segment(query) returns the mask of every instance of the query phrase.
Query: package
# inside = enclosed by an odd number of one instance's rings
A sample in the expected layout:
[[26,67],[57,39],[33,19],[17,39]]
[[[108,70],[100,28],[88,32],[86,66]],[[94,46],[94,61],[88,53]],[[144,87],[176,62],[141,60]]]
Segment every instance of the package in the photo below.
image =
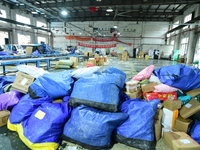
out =
[[191,90],[185,93],[188,95],[191,95],[192,97],[196,96],[200,94],[200,88],[196,88],[198,89]]
[[107,56],[104,56],[104,62],[107,62],[108,60]]
[[70,60],[74,62],[72,66],[73,67],[77,67],[78,65],[78,57],[70,57]]
[[176,100],[177,98],[177,93],[176,92],[166,93],[156,93],[150,92],[152,93],[143,93],[143,96],[145,100],[147,100],[158,99],[162,101],[167,100]]
[[33,51],[33,47],[26,47],[26,55],[31,55]]
[[20,72],[18,72],[17,76],[12,86],[13,89],[21,92],[25,94],[28,92],[28,87],[29,89],[30,84],[32,84],[35,79],[34,77],[24,73]]
[[164,141],[168,147],[169,147],[174,150],[198,150],[200,149],[200,145],[196,142],[187,134],[183,132],[164,132]]
[[130,93],[132,93],[138,91],[139,85],[139,81],[138,81],[133,80],[129,81],[125,83],[126,85],[126,91]]
[[90,63],[91,63],[95,64],[93,65],[96,66],[96,62],[97,63],[95,59],[88,59],[89,64]]
[[89,52],[84,52],[84,56],[89,56]]
[[165,128],[175,129],[174,128],[175,119],[178,117],[178,110],[171,111],[171,110],[164,108],[163,109],[162,124]]
[[89,56],[92,56],[92,52],[89,52]]
[[128,56],[123,56],[122,54],[121,60],[124,61],[128,61]]
[[157,119],[154,123],[154,128],[155,140],[158,141],[161,137],[161,132],[162,126],[160,121],[158,120]]
[[162,120],[163,110],[161,109],[157,109],[156,113],[154,117],[155,120],[157,120],[161,121]]
[[182,101],[180,100],[168,100],[164,101],[163,105],[164,103],[164,108],[166,108],[173,111],[181,108]]
[[57,99],[53,101],[51,102],[53,103],[63,103],[63,100],[61,99]]
[[104,64],[104,60],[102,59],[103,60],[100,59],[97,63],[98,66],[103,66]]
[[158,85],[157,82],[152,82],[152,83],[141,85],[142,91],[143,92],[147,93],[148,92],[154,91],[155,90],[154,86]]
[[190,119],[184,119],[181,117],[179,117],[175,119],[175,123],[174,128],[179,131],[184,132],[186,132],[187,133],[191,127],[192,120]]
[[142,92],[140,88],[139,87],[138,91],[130,93],[131,92],[125,92],[126,95],[131,99],[136,99],[134,98],[142,99]]
[[94,56],[94,58],[99,58],[99,54],[95,53]]
[[0,111],[0,127],[1,127],[7,124],[8,118],[10,114],[11,113],[7,110],[3,110],[5,111]]
[[199,111],[200,111],[200,103],[194,98],[192,98],[189,103],[185,104],[180,110],[180,116],[184,118],[185,119],[191,116]]

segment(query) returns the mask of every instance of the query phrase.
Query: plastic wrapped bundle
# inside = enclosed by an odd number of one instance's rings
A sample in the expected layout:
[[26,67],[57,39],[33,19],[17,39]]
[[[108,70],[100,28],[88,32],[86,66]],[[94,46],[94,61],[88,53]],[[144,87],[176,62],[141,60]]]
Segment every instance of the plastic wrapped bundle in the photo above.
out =
[[27,94],[23,96],[20,100],[18,104],[13,108],[9,118],[9,121],[7,125],[8,129],[13,130],[11,131],[16,131],[16,129],[15,124],[19,124],[25,120],[30,117],[34,110],[38,108],[41,104],[47,102],[45,103],[49,102],[49,103],[53,101],[54,100],[50,97],[45,97],[37,99],[33,99],[28,95],[30,94]]
[[78,79],[85,76],[90,75],[94,73],[99,73],[100,71],[100,67],[93,67],[89,68],[84,68],[78,69],[72,72],[71,75],[73,77],[77,79]]
[[70,75],[71,71],[64,71],[60,72],[51,74],[46,74],[38,78],[30,85],[28,93],[30,94],[31,98],[35,99],[48,96],[54,98],[58,98],[69,95],[71,94],[72,86],[74,81]]
[[66,123],[71,114],[71,112],[72,108],[65,102],[63,103],[44,103],[34,111],[30,117],[17,126],[17,131],[21,140],[31,149],[38,150],[55,150],[58,148],[60,141],[60,136],[62,135],[63,131],[64,124]]
[[74,62],[71,60],[59,60],[58,65],[61,65],[72,66]]
[[158,105],[160,101],[157,99],[155,99],[151,101],[146,101],[138,99],[132,99],[124,102],[121,106],[121,112],[127,113],[129,115],[129,119],[126,120],[123,124],[116,128],[115,132],[115,136],[114,136],[117,142],[125,144],[132,147],[138,148],[144,150],[155,150],[154,135],[154,124],[153,126],[154,120],[154,116],[156,112],[157,106]]
[[83,104],[88,106],[107,111],[116,112],[118,111],[117,106],[118,108],[119,100],[120,102],[119,95],[120,91],[124,85],[125,79],[125,77],[119,74],[118,74],[98,73],[100,74],[92,74],[81,78],[77,81],[75,82],[74,86],[69,103],[71,106],[76,107]]
[[200,88],[200,69],[192,67],[191,67],[184,65],[180,64],[178,65],[172,65],[166,66],[159,68],[155,69],[153,73],[158,77],[160,81],[167,85],[178,88],[178,89],[183,90],[190,90],[198,88]]
[[0,95],[0,111],[9,109],[16,105],[19,101],[23,95],[21,92],[14,90],[15,91],[11,91]]
[[69,120],[65,125],[63,135],[62,137],[63,139],[71,142],[76,143],[88,149],[98,149],[111,148],[112,146],[111,136],[112,132],[117,126],[121,124],[128,118],[128,114],[119,112],[120,113],[116,113],[104,112],[100,110],[86,106],[82,105],[73,110],[71,116]]
[[64,65],[60,65],[56,64],[54,67],[54,68],[61,69],[69,69],[70,67],[71,66]]
[[17,67],[17,71],[18,70],[25,73],[30,75],[36,78],[37,78],[44,75],[45,74],[49,74],[49,72],[44,70],[44,69],[32,66],[26,65],[18,65]]

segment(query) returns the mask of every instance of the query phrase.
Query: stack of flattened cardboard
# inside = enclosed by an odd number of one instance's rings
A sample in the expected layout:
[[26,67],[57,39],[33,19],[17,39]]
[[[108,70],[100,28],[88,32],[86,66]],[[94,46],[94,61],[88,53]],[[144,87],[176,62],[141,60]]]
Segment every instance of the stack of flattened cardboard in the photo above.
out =
[[163,112],[162,109],[158,108],[155,116],[154,117],[154,121],[155,119],[154,124],[155,138],[156,142],[157,141],[161,138],[161,133],[162,125],[161,124]]

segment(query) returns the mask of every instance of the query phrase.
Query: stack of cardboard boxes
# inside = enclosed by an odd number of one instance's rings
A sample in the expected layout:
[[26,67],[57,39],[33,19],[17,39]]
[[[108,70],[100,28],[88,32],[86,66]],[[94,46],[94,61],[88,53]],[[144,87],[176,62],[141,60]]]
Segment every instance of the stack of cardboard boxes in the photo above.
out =
[[200,88],[198,89],[192,90],[187,92],[186,94],[189,95],[193,96],[193,97],[188,103],[183,106],[182,105],[182,100],[178,100],[176,92],[168,93],[157,93],[151,92],[155,90],[154,86],[158,85],[157,84],[156,82],[153,82],[145,84],[139,85],[139,81],[135,81],[131,80],[132,81],[126,82],[126,91],[125,93],[132,99],[136,98],[141,99],[148,101],[152,100],[153,99],[159,99],[161,100],[161,104],[159,108],[157,110],[156,114],[154,118],[155,140],[157,141],[163,136],[165,142],[171,149],[178,150],[183,150],[181,149],[190,150],[200,150],[200,148],[199,144],[192,139],[191,138],[187,133],[191,128],[194,122],[189,117],[196,113],[200,111],[200,102],[194,97],[200,94]]
[[93,63],[95,67],[96,66],[103,66],[105,61],[106,63],[107,61],[107,57],[105,56],[106,57],[100,56],[99,55],[95,53],[93,56],[95,57],[93,58],[89,58],[88,61],[84,62],[83,65],[86,66],[87,66],[88,63]]
[[126,51],[122,52],[121,59],[123,61],[127,61],[128,59],[128,53],[129,52]]

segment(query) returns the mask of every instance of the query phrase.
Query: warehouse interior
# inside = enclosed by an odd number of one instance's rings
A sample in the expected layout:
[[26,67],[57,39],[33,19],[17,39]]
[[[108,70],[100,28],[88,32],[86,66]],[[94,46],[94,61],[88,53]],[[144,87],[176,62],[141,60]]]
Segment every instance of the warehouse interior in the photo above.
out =
[[[30,149],[41,150],[77,150],[82,149],[119,150],[171,150],[180,150],[184,149],[193,150],[200,150],[200,144],[200,63],[200,0],[194,0],[102,0],[0,0],[0,122],[0,150],[26,150]],[[12,121],[23,117],[25,118],[17,122]]]

